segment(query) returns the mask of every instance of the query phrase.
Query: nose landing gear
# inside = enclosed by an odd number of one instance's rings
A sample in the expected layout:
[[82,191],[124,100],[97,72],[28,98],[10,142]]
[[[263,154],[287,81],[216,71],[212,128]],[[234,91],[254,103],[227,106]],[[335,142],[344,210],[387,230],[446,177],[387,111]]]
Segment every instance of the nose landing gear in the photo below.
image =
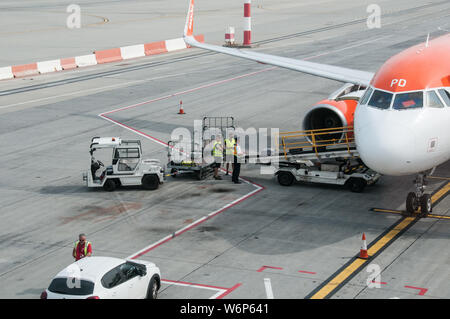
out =
[[407,197],[406,204],[406,211],[409,216],[413,216],[416,211],[420,208],[420,217],[426,217],[432,210],[432,204],[430,195],[424,193],[427,183],[425,179],[425,174],[418,174],[414,181],[416,189],[415,192],[410,192]]

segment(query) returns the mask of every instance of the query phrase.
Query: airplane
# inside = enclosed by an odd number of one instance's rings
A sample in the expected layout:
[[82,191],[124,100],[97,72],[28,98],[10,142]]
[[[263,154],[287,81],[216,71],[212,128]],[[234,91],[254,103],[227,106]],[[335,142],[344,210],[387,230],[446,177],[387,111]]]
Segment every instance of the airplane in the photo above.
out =
[[393,176],[416,175],[414,192],[409,192],[406,199],[406,213],[412,215],[420,208],[421,217],[427,216],[432,210],[431,196],[425,192],[427,172],[433,173],[435,168],[450,159],[450,60],[448,56],[450,49],[450,33],[409,48],[388,59],[376,73],[369,72],[272,55],[235,48],[225,47],[198,42],[193,35],[194,13],[194,0],[190,1],[184,32],[184,41],[190,46],[251,60],[264,64],[277,66],[345,83],[343,87],[315,105],[306,113],[302,126],[304,130],[350,126],[354,126],[355,143],[360,156],[365,165],[380,174]]

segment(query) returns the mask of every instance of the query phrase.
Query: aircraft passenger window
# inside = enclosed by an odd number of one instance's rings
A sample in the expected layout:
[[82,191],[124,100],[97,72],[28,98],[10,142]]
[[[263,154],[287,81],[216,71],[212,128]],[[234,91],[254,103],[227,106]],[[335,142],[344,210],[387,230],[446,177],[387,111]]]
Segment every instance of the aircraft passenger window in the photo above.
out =
[[423,107],[423,92],[421,91],[416,91],[418,92],[401,93],[397,94],[394,101],[393,108],[397,110],[403,110]]
[[373,89],[372,88],[368,88],[362,98],[360,102],[361,106],[362,105],[366,104],[369,98],[372,93]]
[[435,91],[428,91],[427,93],[426,91],[427,97],[427,105],[428,107],[437,108],[443,108],[444,106],[438,96]]
[[391,93],[386,92],[377,90],[375,90],[371,97],[368,105],[371,106],[383,109],[389,109],[392,100],[393,94]]
[[448,91],[444,89],[440,89],[438,90],[442,98],[445,102],[447,106],[450,106],[450,95],[449,91]]

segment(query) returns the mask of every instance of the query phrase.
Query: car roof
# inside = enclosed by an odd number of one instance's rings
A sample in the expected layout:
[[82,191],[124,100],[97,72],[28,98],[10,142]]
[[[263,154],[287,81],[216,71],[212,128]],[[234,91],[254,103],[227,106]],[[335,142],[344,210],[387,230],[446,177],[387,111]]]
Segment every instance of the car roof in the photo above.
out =
[[86,257],[78,261],[73,263],[58,273],[56,277],[61,277],[65,278],[70,277],[76,277],[76,272],[78,266],[81,271],[79,279],[86,279],[95,282],[100,279],[106,273],[112,269],[126,262],[126,260],[112,257],[100,257],[96,256],[94,257]]

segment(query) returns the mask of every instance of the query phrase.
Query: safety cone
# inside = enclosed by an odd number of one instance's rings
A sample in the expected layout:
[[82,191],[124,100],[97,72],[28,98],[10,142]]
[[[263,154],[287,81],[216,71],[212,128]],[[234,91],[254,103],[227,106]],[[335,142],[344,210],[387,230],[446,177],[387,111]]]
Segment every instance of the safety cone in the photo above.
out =
[[180,101],[180,102],[180,108],[178,114],[187,114],[184,112],[183,105],[182,101]]
[[364,259],[368,259],[369,257],[367,249],[366,238],[364,233],[363,232],[362,239],[363,243],[361,248],[359,258]]

